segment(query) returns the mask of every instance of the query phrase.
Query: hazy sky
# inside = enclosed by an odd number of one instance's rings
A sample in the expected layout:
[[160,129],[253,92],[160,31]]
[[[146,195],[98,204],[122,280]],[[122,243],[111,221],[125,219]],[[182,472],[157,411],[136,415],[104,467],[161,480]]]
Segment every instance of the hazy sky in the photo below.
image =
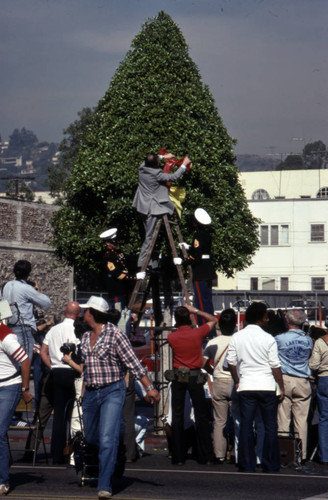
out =
[[204,83],[208,84],[229,134],[238,140],[237,153],[277,153],[300,152],[306,142],[322,139],[328,146],[328,0],[0,0],[0,134],[5,141],[15,128],[27,128],[34,131],[40,140],[60,142],[63,130],[77,118],[77,113],[85,106],[95,106],[108,88],[111,79],[145,20],[163,10],[179,25],[190,48],[190,55],[198,66]]

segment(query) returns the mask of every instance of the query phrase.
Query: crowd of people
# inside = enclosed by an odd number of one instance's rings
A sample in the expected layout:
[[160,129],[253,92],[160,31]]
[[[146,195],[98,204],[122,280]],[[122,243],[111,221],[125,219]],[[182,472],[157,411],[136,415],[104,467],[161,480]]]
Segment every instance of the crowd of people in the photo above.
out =
[[[302,444],[302,462],[308,459],[308,422],[317,383],[316,397],[319,411],[318,460],[328,465],[328,334],[323,330],[315,342],[302,328],[307,319],[303,310],[288,310],[279,328],[270,329],[269,313],[264,303],[251,303],[246,312],[244,327],[238,331],[236,315],[233,309],[223,310],[219,320],[213,315],[212,283],[215,273],[211,260],[211,236],[206,227],[211,224],[211,218],[204,209],[199,208],[194,211],[194,233],[191,245],[181,242],[185,263],[193,268],[194,305],[177,306],[175,313],[176,330],[171,332],[167,339],[173,354],[173,367],[165,375],[170,382],[170,415],[166,424],[171,459],[174,465],[183,466],[188,456],[189,443],[193,445],[193,457],[201,464],[225,463],[234,443],[234,458],[240,472],[254,472],[259,464],[265,472],[279,472],[280,466],[279,433],[297,436]],[[132,348],[129,328],[119,328],[120,313],[101,297],[91,296],[86,304],[71,302],[66,305],[63,320],[36,321],[36,308],[48,310],[52,300],[42,292],[37,281],[30,281],[31,263],[20,259],[14,266],[15,279],[5,284],[1,296],[12,306],[12,316],[0,328],[0,496],[9,492],[9,457],[7,432],[20,397],[27,403],[34,399],[29,387],[31,362],[34,362],[34,392],[37,414],[43,429],[54,411],[51,445],[52,461],[57,464],[74,463],[71,447],[67,447],[67,428],[75,436],[81,429],[80,414],[82,414],[85,441],[96,450],[99,462],[98,498],[112,498],[112,480],[118,456],[125,447],[125,459],[135,461],[137,454],[135,431],[138,427],[140,448],[147,424],[141,417],[135,422],[134,408],[136,391],[147,402],[158,403],[160,396]],[[174,155],[166,152],[162,155],[149,154],[139,169],[139,186],[132,206],[141,214],[145,230],[145,237],[136,271],[130,273],[126,255],[117,249],[117,228],[112,228],[99,235],[105,244],[104,265],[109,300],[126,308],[135,281],[145,279],[146,271],[141,271],[156,221],[162,214],[173,214],[174,205],[169,196],[168,182],[176,180],[188,171],[192,161],[186,156],[181,160],[179,169],[173,174],[163,172],[160,166],[161,159],[172,160]],[[31,460],[31,449],[39,446],[32,431],[26,443],[25,460]],[[156,248],[151,256],[148,271],[157,276],[158,256]],[[137,327],[138,317],[129,311],[127,325]],[[181,265],[182,258],[174,258],[174,265]],[[195,317],[199,326],[193,327]]]
[[[53,411],[53,423],[51,441],[51,456],[54,464],[68,463],[70,447],[67,447],[67,432],[69,428],[72,435],[82,429],[77,411],[82,414],[85,441],[96,448],[99,461],[98,498],[110,498],[112,494],[111,481],[115,468],[119,444],[124,442],[124,419],[129,429],[128,420],[134,425],[134,381],[140,381],[137,391],[146,402],[159,402],[160,396],[148,377],[146,369],[138,359],[126,334],[116,326],[120,316],[119,312],[110,308],[108,302],[101,297],[92,296],[84,306],[76,302],[67,303],[64,320],[43,331],[44,335],[41,345],[35,343],[38,334],[34,311],[35,306],[47,309],[51,304],[50,298],[43,294],[35,281],[28,281],[32,266],[27,260],[19,260],[14,267],[15,280],[10,281],[3,287],[2,298],[10,304],[13,312],[6,325],[2,322],[0,328],[0,461],[0,496],[9,492],[9,454],[7,433],[20,397],[28,404],[33,398],[30,388],[30,376],[31,360],[42,359],[43,376],[34,379],[34,393],[38,395],[36,413],[44,428]],[[27,440],[24,460],[32,460],[31,449],[38,445],[32,431]],[[131,386],[129,379],[132,383],[133,404],[129,406],[130,411],[124,411],[127,388]],[[137,422],[139,442],[142,448],[142,436],[145,432],[145,419],[139,418]],[[131,444],[131,438],[125,440],[134,451],[130,451],[134,460],[136,456],[137,443],[135,437]],[[84,326],[82,337],[79,333],[82,309]],[[81,394],[83,396],[81,409],[77,408]]]
[[[246,311],[244,328],[238,331],[236,314],[233,309],[223,310],[219,320],[213,315],[189,305],[176,307],[175,313],[176,330],[168,335],[168,341],[173,353],[173,368],[166,375],[171,382],[170,411],[170,448],[173,465],[183,465],[188,457],[185,427],[185,408],[188,403],[193,412],[193,457],[201,464],[225,463],[234,443],[234,458],[240,472],[254,472],[260,464],[264,472],[277,472],[280,468],[279,434],[298,437],[302,444],[302,463],[309,459],[308,445],[309,408],[313,408],[314,386],[318,386],[316,393],[319,413],[318,460],[324,464],[328,463],[327,427],[328,333],[316,328],[316,342],[302,327],[308,321],[305,312],[299,309],[287,310],[278,335],[273,335],[268,313],[266,305],[255,301]],[[83,425],[86,441],[98,449],[99,465],[98,498],[110,498],[112,493],[111,479],[114,473],[119,446],[124,440],[124,422],[129,433],[134,423],[135,380],[141,381],[141,397],[148,401],[158,402],[160,397],[147,375],[147,371],[136,356],[126,333],[116,326],[120,317],[119,311],[110,308],[104,297],[91,296],[85,305],[70,301],[66,307],[64,320],[44,331],[44,336],[40,351],[44,372],[42,379],[35,381],[35,393],[39,392],[38,410],[43,428],[54,410],[51,449],[53,463],[60,464],[67,463],[65,452],[68,423],[73,434],[80,430],[79,420],[73,407],[82,394]],[[32,266],[26,261],[18,261],[14,268],[19,293],[13,295],[14,286],[7,283],[3,290],[3,297],[14,301],[16,314],[0,326],[0,408],[2,419],[0,442],[1,468],[1,495],[8,492],[9,457],[6,435],[18,401],[22,397],[25,402],[32,400],[29,384],[31,360],[28,355],[35,346],[36,330],[29,326],[25,334],[24,316],[20,313],[23,302],[31,317],[35,305],[47,307],[51,304],[50,299],[42,294],[36,282],[27,282]],[[198,316],[203,324],[196,328],[192,326],[191,316]],[[85,327],[82,336],[78,333],[82,309]],[[31,458],[29,450],[33,436],[28,437],[25,458]],[[203,385],[209,386],[210,404]],[[208,341],[208,336],[213,329],[218,333]],[[135,460],[135,441],[130,456]],[[132,443],[129,436],[124,442],[127,446]],[[15,327],[21,335],[14,333]]]
[[[237,317],[234,309],[226,309],[220,314],[218,335],[209,341],[203,350],[202,339],[213,323],[209,322],[206,327],[193,329],[189,336],[185,334],[189,327],[179,327],[176,332],[169,335],[168,340],[173,349],[174,371],[172,386],[172,463],[183,465],[188,455],[184,440],[184,401],[188,406],[189,396],[185,400],[185,393],[189,392],[195,415],[194,423],[198,447],[196,455],[199,462],[220,463],[230,460],[231,450],[234,442],[233,458],[240,472],[255,472],[257,466],[261,466],[264,472],[278,472],[280,468],[280,454],[279,437],[297,439],[302,456],[294,458],[303,464],[317,451],[316,458],[321,464],[328,465],[327,457],[328,447],[326,436],[328,425],[327,400],[328,336],[325,330],[319,328],[307,329],[307,316],[303,310],[295,309],[287,310],[279,320],[272,311],[268,311],[265,303],[255,302],[247,308],[243,328],[236,332]],[[204,380],[199,382],[201,367],[209,373],[211,407],[209,412],[205,401]],[[191,325],[186,311],[192,314],[200,314],[197,309],[185,306],[183,324],[180,318],[181,311],[176,310],[177,325]],[[307,431],[318,418],[318,438],[314,440],[311,432],[311,450],[307,449],[310,437]],[[212,442],[207,438],[213,420]],[[197,398],[194,393],[194,386],[198,383]],[[215,321],[215,317],[208,316],[208,320]]]

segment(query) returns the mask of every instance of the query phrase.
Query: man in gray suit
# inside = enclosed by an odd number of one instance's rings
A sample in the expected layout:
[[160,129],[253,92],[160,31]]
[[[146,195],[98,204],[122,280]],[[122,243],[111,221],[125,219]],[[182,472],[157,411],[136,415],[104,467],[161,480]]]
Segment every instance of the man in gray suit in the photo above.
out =
[[[182,164],[176,172],[172,173],[164,173],[159,165],[162,158],[166,160],[174,158],[174,154],[168,153],[163,156],[151,153],[145,159],[139,169],[139,185],[133,201],[133,206],[141,215],[145,230],[145,237],[138,260],[138,266],[141,267],[146,256],[147,252],[158,216],[165,214],[172,214],[174,211],[174,205],[169,196],[169,190],[166,184],[169,181],[175,181],[185,173],[187,167],[191,162],[187,155],[184,159]],[[158,257],[152,255],[149,265],[155,270],[158,266]]]

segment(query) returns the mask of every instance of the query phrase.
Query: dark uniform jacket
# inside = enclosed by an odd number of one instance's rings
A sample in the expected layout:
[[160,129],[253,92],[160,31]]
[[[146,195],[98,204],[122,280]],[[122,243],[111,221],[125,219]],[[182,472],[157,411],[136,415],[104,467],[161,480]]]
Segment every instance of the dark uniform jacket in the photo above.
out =
[[110,297],[128,294],[131,289],[134,285],[135,281],[135,275],[128,272],[125,254],[122,252],[105,252],[104,257],[104,263],[106,270],[106,277],[107,275],[106,283],[107,291]]
[[191,247],[189,249],[189,257],[188,262],[192,267],[193,277],[193,281],[210,280],[216,279],[216,273],[213,265],[210,258],[211,248],[211,237],[210,233],[203,229],[198,229],[195,233],[193,239]]

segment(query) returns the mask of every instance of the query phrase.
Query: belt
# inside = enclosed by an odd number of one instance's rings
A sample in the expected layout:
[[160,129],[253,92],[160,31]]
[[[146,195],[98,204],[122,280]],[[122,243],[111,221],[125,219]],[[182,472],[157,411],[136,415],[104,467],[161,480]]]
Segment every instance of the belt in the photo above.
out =
[[293,375],[285,373],[282,374],[293,378],[295,378],[309,380],[309,376],[303,376],[303,377],[301,376]]
[[204,259],[210,259],[210,255],[204,254],[206,255],[202,255],[201,258]]
[[110,383],[107,384],[99,385],[94,384],[96,385],[86,386],[85,389],[87,389],[89,391],[93,391],[101,389],[109,386],[110,385],[112,384]]
[[[198,376],[201,371],[200,367],[199,369],[190,370],[189,373],[190,376]],[[178,369],[176,368],[174,368],[174,373],[177,373]]]

